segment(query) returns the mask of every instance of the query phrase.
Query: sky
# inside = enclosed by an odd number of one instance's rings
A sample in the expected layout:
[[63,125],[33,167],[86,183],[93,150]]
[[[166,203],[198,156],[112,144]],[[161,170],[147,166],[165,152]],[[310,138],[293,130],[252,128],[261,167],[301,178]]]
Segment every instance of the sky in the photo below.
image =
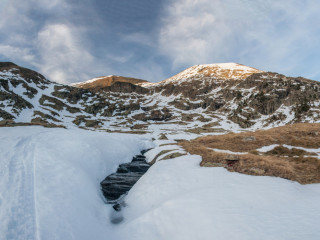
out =
[[290,76],[301,76],[315,80],[320,80],[320,0],[143,0],[0,0],[0,61],[10,61],[22,66],[34,69],[53,81],[66,84],[82,81],[105,75],[118,75],[139,78],[155,82],[168,78],[193,65],[229,62],[239,63],[266,71],[278,72]]

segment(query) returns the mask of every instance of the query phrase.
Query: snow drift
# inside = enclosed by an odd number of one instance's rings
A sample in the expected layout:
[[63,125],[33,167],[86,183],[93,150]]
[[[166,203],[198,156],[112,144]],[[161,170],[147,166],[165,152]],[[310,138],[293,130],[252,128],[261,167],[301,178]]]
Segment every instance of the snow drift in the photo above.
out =
[[65,239],[86,240],[90,239],[129,240],[141,239],[156,240],[168,239],[172,240],[253,239],[320,239],[318,224],[320,220],[320,184],[305,185],[279,178],[250,176],[229,172],[222,168],[204,168],[199,166],[200,156],[189,155],[169,160],[160,161],[153,165],[131,190],[126,198],[127,207],[121,212],[124,218],[123,222],[113,226],[110,221],[113,211],[111,206],[104,203],[99,184],[103,178],[117,169],[118,164],[130,161],[132,157],[141,150],[151,146],[151,142],[146,137],[79,130],[49,129],[38,127],[0,128],[0,239],[26,240],[31,239]]
[[0,239],[13,239],[17,240],[40,239],[110,239],[112,233],[109,218],[111,211],[111,206],[105,204],[100,189],[100,181],[117,168],[118,164],[130,161],[133,155],[149,146],[150,142],[141,137],[121,134],[110,134],[80,130],[50,129],[39,127],[18,127],[16,128],[0,128],[0,135],[1,170],[0,179]]

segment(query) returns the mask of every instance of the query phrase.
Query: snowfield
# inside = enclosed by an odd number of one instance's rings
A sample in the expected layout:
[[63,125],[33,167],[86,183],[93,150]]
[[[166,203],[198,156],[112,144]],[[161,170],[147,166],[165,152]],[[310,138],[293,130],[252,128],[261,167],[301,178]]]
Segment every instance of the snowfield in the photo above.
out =
[[133,155],[138,154],[140,150],[150,147],[150,141],[142,137],[123,134],[111,134],[81,130],[51,129],[39,127],[16,127],[14,128],[0,128],[0,239],[28,240],[41,239],[61,239],[65,240],[78,239],[117,239],[112,237],[113,233],[109,218],[112,210],[111,206],[104,203],[100,187],[100,181],[117,169],[118,164],[131,161]]
[[30,239],[97,240],[101,239],[116,240],[189,240],[200,239],[204,240],[253,239],[291,239],[320,239],[319,223],[320,219],[320,184],[305,185],[279,178],[250,176],[237,173],[232,173],[222,168],[204,168],[199,166],[200,156],[188,155],[170,160],[159,161],[139,180],[126,197],[127,207],[122,210],[124,221],[117,225],[111,224],[110,220],[114,213],[112,207],[104,203],[99,184],[107,175],[115,171],[118,164],[130,161],[133,156],[143,149],[152,147],[151,137],[122,134],[114,134],[73,129],[48,129],[40,127],[0,128],[0,239],[26,240]]
[[188,155],[168,161],[160,161],[149,170],[131,190],[127,197],[127,203],[129,207],[124,210],[125,221],[122,226],[122,232],[128,233],[122,239],[173,239],[177,240],[194,239],[202,239],[206,240],[217,239],[241,239],[245,240],[268,239],[320,239],[319,224],[320,218],[320,184],[305,185],[279,178],[269,177],[258,177],[229,172],[223,168],[205,168],[198,166],[201,160],[199,156]]

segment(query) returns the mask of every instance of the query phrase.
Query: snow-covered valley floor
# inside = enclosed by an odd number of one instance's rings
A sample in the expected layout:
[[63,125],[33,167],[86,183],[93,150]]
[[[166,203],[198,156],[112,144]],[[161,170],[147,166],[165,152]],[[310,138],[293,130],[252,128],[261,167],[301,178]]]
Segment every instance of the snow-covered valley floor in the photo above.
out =
[[124,221],[117,225],[110,224],[110,219],[113,213],[112,207],[104,203],[100,188],[100,181],[116,170],[118,164],[131,161],[132,156],[152,146],[151,137],[121,134],[114,134],[73,129],[48,129],[40,127],[17,127],[15,128],[0,128],[0,239],[26,240],[30,239],[97,240],[101,239],[116,240],[128,239],[147,240],[240,239],[320,239],[319,223],[320,219],[320,184],[304,185],[279,178],[250,176],[229,172],[222,168],[204,168],[199,166],[200,156],[188,155],[170,160],[159,161],[145,174],[131,190],[126,198],[127,207],[122,210]]

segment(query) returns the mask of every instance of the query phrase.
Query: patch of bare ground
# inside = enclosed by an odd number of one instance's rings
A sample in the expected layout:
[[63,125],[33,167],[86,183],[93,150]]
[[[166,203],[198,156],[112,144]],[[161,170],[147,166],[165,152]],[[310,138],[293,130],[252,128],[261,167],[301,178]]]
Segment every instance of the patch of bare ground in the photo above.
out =
[[[138,130],[129,131],[119,130],[113,130],[105,129],[101,129],[99,130],[103,130],[109,133],[119,133],[134,134],[141,135],[149,133],[148,131]],[[85,129],[87,129],[86,127]]]
[[4,120],[0,121],[0,127],[8,127],[25,126],[42,126],[48,128],[66,128],[66,127],[62,125],[52,124],[54,123],[40,122],[32,122],[28,123],[24,122],[15,122],[11,120]]
[[[314,156],[315,154],[306,150],[299,149],[299,147],[316,149],[320,149],[320,124],[300,123],[296,124],[265,130],[261,130],[253,132],[237,133],[232,133],[216,136],[208,136],[202,137],[189,141],[184,141],[179,143],[185,150],[192,154],[202,155],[202,161],[200,165],[206,167],[226,167],[228,170],[251,175],[270,176],[274,176],[292,180],[303,184],[314,183],[320,183],[320,159]],[[234,162],[234,164],[228,164],[228,158],[230,158],[230,154],[221,152],[214,151],[214,149],[228,150],[234,152],[241,152],[247,154],[231,154],[238,156],[239,160]],[[259,148],[274,144],[280,145],[266,152],[259,152]],[[294,147],[290,149],[284,146],[284,144]]]
[[185,132],[193,133],[197,134],[206,133],[220,133],[227,132],[224,129],[220,128],[213,128],[204,126],[202,127],[201,127],[185,130]]
[[167,143],[165,144],[160,144],[159,147],[165,146],[176,145],[178,144],[174,143]]
[[147,129],[148,127],[148,125],[146,124],[136,124],[132,126],[131,129]]
[[182,156],[188,155],[186,153],[176,152],[169,154],[160,160],[167,160],[175,158]]
[[156,162],[159,157],[167,153],[177,150],[178,149],[171,149],[167,150],[164,150],[157,154],[150,163],[152,165]]

